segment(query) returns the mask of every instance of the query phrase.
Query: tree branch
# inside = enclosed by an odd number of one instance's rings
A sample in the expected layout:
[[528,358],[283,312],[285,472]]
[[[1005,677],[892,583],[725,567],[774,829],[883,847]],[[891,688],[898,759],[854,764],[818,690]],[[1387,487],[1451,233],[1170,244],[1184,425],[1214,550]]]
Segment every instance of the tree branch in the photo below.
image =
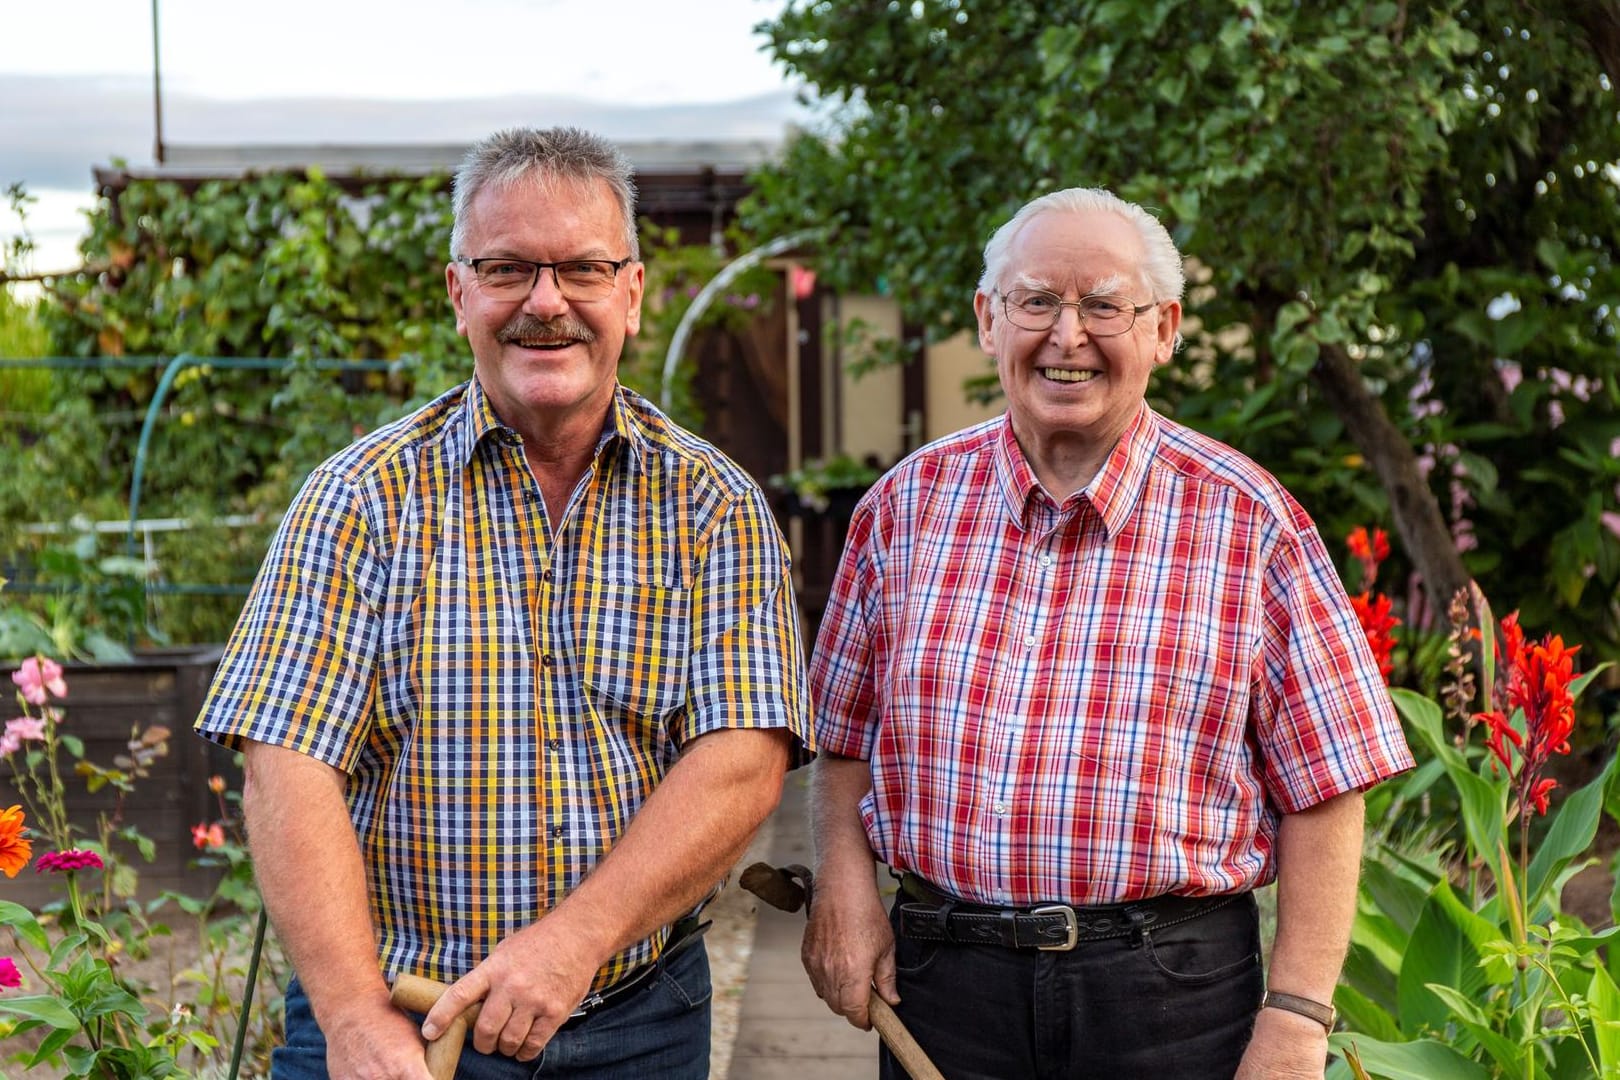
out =
[[1467,586],[1470,579],[1436,500],[1420,472],[1414,451],[1386,414],[1380,401],[1365,386],[1358,367],[1339,345],[1323,345],[1312,375],[1389,496],[1395,527],[1423,583],[1432,611],[1441,618],[1456,591]]

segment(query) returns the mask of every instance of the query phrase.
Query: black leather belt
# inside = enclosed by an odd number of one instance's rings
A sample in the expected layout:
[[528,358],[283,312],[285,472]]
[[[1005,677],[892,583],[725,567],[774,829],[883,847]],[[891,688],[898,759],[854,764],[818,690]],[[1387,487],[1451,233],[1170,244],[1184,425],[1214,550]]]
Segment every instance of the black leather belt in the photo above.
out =
[[1123,904],[1082,907],[1059,904],[1040,905],[1027,908],[1001,908],[962,902],[942,893],[917,876],[909,873],[902,876],[901,891],[913,901],[899,904],[900,934],[909,940],[1067,952],[1079,943],[1126,937],[1196,919],[1231,903],[1239,894],[1199,897],[1167,895]]
[[661,953],[656,961],[641,966],[606,989],[589,995],[570,1015],[563,1026],[579,1022],[598,1010],[611,1005],[646,983],[677,954],[699,941],[713,923],[709,921],[700,922],[697,914],[685,916],[675,923]]

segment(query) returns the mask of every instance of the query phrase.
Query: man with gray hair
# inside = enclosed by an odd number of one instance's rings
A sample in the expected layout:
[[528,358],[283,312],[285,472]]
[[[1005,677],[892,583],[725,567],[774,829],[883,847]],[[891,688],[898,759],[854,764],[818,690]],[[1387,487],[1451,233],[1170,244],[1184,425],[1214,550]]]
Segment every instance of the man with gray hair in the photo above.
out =
[[[574,129],[501,131],[474,146],[455,177],[453,246],[444,276],[457,327],[473,351],[472,380],[336,455],[313,472],[283,521],[224,656],[197,730],[246,753],[244,806],[261,893],[297,974],[287,994],[287,1044],[272,1055],[277,1080],[332,1076],[428,1080],[422,1046],[472,1003],[482,1008],[457,1070],[460,1077],[706,1077],[709,1057],[709,975],[695,915],[778,800],[784,771],[808,749],[808,706],[788,556],[759,487],[733,463],[616,382],[619,353],[639,328],[643,287],[630,164],[607,142]],[[386,978],[405,972],[454,984],[421,1021],[391,1008]]]
[[[832,1009],[864,1028],[873,991],[891,1003],[943,1074],[954,1079],[1052,1077],[1321,1077],[1354,907],[1365,788],[1413,763],[1376,664],[1316,528],[1280,483],[1240,453],[1161,417],[1144,400],[1151,373],[1176,351],[1184,283],[1181,258],[1164,227],[1144,210],[1100,189],[1068,189],[1030,202],[991,238],[975,303],[980,345],[996,362],[1007,413],[920,449],[888,473],[858,504],[810,668],[819,757],[811,779],[817,888],[802,953],[813,984]],[[1277,881],[1278,923],[1268,973],[1263,977],[1254,888]],[[899,895],[886,916],[874,880],[874,857],[900,877]],[[905,1075],[885,1050],[882,1076]]]

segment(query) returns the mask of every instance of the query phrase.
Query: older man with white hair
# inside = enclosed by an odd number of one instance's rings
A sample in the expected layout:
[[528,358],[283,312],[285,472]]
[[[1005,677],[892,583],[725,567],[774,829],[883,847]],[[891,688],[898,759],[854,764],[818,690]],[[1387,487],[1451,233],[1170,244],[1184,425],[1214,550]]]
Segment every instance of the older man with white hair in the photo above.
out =
[[[1278,481],[1238,452],[1164,418],[1145,402],[1150,376],[1177,348],[1184,275],[1176,245],[1154,216],[1102,189],[1068,189],[1029,202],[990,239],[975,304],[981,346],[995,359],[1007,413],[924,447],[887,474],[858,507],[810,669],[820,758],[812,784],[818,882],[803,957],[818,994],[856,1026],[867,1027],[871,992],[891,1002],[944,1074],[954,1079],[1050,1077],[1321,1077],[1355,901],[1365,788],[1413,764],[1375,663],[1315,525]],[[1268,971],[1262,970],[1254,888],[1278,881],[1278,927]],[[900,877],[899,896],[886,915],[874,882],[874,856]],[[905,1075],[885,1053],[882,1076]]]

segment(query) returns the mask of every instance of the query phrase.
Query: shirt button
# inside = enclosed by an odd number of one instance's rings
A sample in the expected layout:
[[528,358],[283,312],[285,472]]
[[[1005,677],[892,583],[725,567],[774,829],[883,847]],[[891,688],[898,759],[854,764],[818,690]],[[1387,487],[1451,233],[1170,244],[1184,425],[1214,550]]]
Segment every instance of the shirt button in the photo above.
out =
[[1039,565],[1044,568],[1050,566],[1052,562],[1051,556],[1047,554],[1042,554],[1039,558]]
[[562,739],[550,739],[547,743],[548,749],[554,752],[560,752],[562,748]]
[[1026,647],[1034,647],[1037,643],[1038,640],[1036,634],[1027,634],[1024,639],[1024,643]]
[[542,574],[542,580],[548,583],[554,582],[554,572],[550,569],[545,569]]
[[547,653],[542,656],[541,660],[543,667],[550,668],[554,665],[555,661],[553,654]]
[[999,816],[1005,816],[1008,809],[1006,803],[999,801],[995,803],[993,808],[995,813]]
[[551,829],[551,836],[554,838],[561,838],[564,833],[564,828],[560,825],[554,825]]

